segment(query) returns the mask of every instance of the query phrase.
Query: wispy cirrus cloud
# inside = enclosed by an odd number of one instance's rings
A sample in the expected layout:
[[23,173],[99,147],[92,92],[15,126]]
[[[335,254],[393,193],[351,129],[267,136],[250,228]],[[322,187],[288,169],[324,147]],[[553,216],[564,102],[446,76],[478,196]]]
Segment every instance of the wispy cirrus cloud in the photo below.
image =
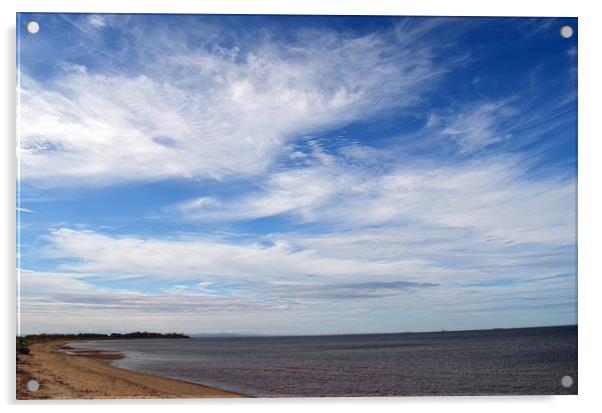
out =
[[[433,64],[429,46],[419,42],[403,48],[398,47],[395,36],[384,33],[354,36],[324,29],[317,31],[302,31],[286,46],[267,37],[255,45],[248,43],[215,52],[216,43],[195,49],[185,47],[166,31],[162,42],[180,45],[173,50],[160,48],[154,43],[156,35],[136,46],[146,53],[159,50],[162,54],[139,58],[136,64],[139,74],[133,75],[128,70],[99,73],[80,64],[60,63],[64,71],[43,82],[22,73],[20,95],[22,120],[20,146],[23,180],[45,185],[106,185],[112,183],[180,178],[221,179],[228,177],[252,176],[265,172],[287,142],[301,134],[335,127],[374,116],[384,110],[414,106],[429,86],[449,70],[447,66]],[[146,75],[148,67],[161,68],[160,76]],[[102,19],[92,16],[88,19],[92,26],[101,27]]]
[[170,212],[186,220],[201,222],[228,222],[245,221],[276,216],[282,216],[303,222],[313,222],[333,228],[359,229],[379,225],[405,225],[409,226],[432,225],[444,228],[466,228],[495,239],[519,243],[530,242],[560,244],[574,242],[575,189],[571,176],[558,176],[535,180],[527,179],[531,161],[519,156],[495,156],[457,165],[438,166],[432,164],[399,166],[380,172],[333,158],[328,163],[294,169],[270,175],[257,191],[224,202],[214,198],[201,198],[185,202],[172,208]]
[[63,228],[52,232],[49,237],[50,245],[47,256],[52,258],[68,260],[72,263],[62,265],[60,269],[83,273],[102,273],[120,275],[130,275],[143,274],[150,277],[175,280],[200,278],[215,281],[223,280],[257,282],[264,280],[288,280],[297,278],[318,277],[323,282],[349,280],[361,281],[367,276],[375,279],[381,277],[385,280],[402,277],[418,280],[417,272],[427,269],[423,261],[406,258],[385,262],[329,256],[312,249],[299,250],[285,238],[268,240],[269,245],[257,241],[243,244],[216,239],[143,239],[136,237],[113,237],[89,231],[80,231]]
[[509,106],[504,101],[492,103],[480,103],[474,107],[469,109],[462,113],[451,117],[440,133],[452,139],[457,143],[461,154],[473,153],[494,144],[504,141],[506,138],[501,130],[497,129],[498,125],[502,124],[508,121],[513,115],[517,115],[517,110]]

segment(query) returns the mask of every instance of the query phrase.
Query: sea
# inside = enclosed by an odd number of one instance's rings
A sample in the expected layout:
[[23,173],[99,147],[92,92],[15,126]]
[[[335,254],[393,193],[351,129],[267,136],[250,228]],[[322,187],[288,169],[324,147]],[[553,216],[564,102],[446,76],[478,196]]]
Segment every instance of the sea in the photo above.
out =
[[143,339],[76,342],[73,347],[123,352],[125,358],[111,362],[117,367],[149,373],[235,392],[253,397],[406,396],[469,395],[536,395],[577,394],[577,326],[418,333],[312,336],[248,337],[204,337],[184,339]]

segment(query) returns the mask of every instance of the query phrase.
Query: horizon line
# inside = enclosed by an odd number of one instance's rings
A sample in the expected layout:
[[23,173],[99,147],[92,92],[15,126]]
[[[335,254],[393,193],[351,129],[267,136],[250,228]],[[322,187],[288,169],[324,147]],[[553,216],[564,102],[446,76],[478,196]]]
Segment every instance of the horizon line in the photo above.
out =
[[272,338],[283,337],[319,337],[342,336],[377,335],[415,334],[444,333],[452,333],[482,331],[510,330],[549,328],[578,327],[578,323],[573,324],[547,325],[516,327],[498,327],[471,329],[449,330],[445,329],[425,331],[407,331],[385,332],[361,333],[342,333],[320,334],[273,334],[233,333],[197,333],[171,332],[135,331],[125,333],[113,332],[109,333],[91,332],[63,333],[32,333],[21,336],[17,335],[16,337],[24,337],[36,335],[75,335],[96,334],[109,336],[113,334],[122,335],[137,333],[166,334],[180,334],[188,336],[192,338],[205,336],[213,338],[228,337],[247,338],[245,337],[254,338],[268,337]]

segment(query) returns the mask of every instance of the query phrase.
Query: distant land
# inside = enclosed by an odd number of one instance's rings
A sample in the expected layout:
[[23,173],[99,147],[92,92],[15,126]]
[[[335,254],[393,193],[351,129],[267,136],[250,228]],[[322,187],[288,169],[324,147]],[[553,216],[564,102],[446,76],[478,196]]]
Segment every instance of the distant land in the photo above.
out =
[[263,335],[259,334],[247,333],[221,333],[202,333],[190,334],[190,338],[228,338],[230,337],[235,338],[258,337],[273,337],[271,336]]
[[578,327],[578,324],[562,324],[560,325],[521,326],[517,327],[499,327],[472,329],[446,330],[448,329],[421,331],[375,332],[361,333],[343,333],[321,334],[271,334],[249,333],[244,332],[236,333],[232,332],[222,333],[191,333],[188,338],[256,338],[301,337],[340,337],[347,336],[351,337],[360,336],[385,335],[415,335],[432,334],[447,333],[451,334],[458,333],[484,332],[506,330],[529,330],[538,329]]
[[39,341],[44,340],[72,340],[105,339],[121,339],[144,338],[191,338],[184,334],[172,332],[172,333],[137,332],[136,332],[130,333],[112,333],[108,334],[94,333],[68,333],[46,334],[45,333],[39,334],[31,334],[21,337],[30,340],[35,340]]
[[19,360],[18,355],[21,354],[25,355],[29,354],[29,344],[52,341],[90,340],[102,340],[125,339],[143,339],[165,338],[169,339],[186,338],[190,338],[189,336],[179,333],[163,333],[141,332],[134,332],[132,333],[117,333],[105,334],[85,333],[49,334],[33,334],[22,336],[17,336],[16,341],[16,346],[17,360]]
[[439,330],[417,331],[397,331],[356,333],[308,334],[267,334],[247,332],[236,332],[186,333],[188,334],[174,332],[168,333],[144,332],[120,333],[49,333],[29,334],[21,336],[17,336],[18,339],[27,339],[32,342],[40,341],[61,340],[100,340],[123,339],[150,338],[223,338],[282,337],[324,337],[347,336],[385,335],[447,333],[482,332],[500,330],[510,330],[552,328],[576,327],[577,324],[565,324],[560,325],[551,325],[508,327],[497,327],[473,329],[465,329],[451,330],[443,329]]

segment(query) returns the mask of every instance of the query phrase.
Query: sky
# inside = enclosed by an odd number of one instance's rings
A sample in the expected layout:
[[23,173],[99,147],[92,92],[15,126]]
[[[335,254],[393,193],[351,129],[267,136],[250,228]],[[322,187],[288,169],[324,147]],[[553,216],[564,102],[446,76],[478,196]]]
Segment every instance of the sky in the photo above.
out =
[[[576,281],[577,83],[577,20],[572,18],[490,18],[53,14],[18,14],[17,138],[18,142],[18,329],[20,333],[174,331],[185,333],[287,335],[428,331],[575,324],[577,320]],[[40,23],[39,33],[29,34],[24,27],[32,19]],[[575,34],[569,39],[560,36],[560,27],[571,25]]]

